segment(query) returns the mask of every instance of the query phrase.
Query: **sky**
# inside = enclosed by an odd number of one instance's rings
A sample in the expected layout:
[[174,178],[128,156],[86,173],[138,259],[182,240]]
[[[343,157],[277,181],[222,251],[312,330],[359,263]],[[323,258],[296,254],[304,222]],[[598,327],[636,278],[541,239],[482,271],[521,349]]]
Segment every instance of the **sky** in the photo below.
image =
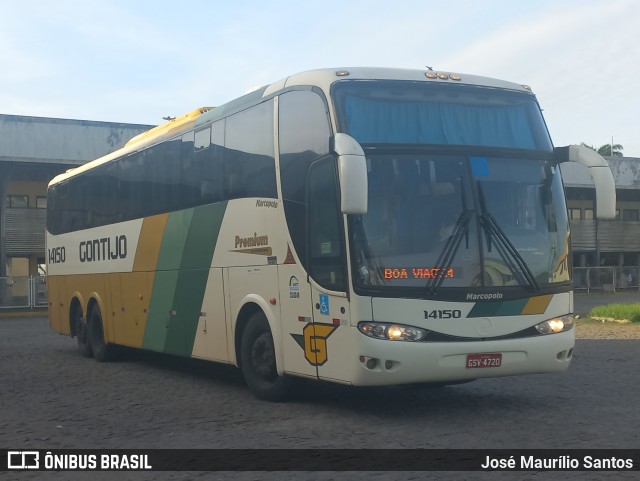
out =
[[598,147],[612,142],[623,146],[623,155],[640,158],[640,5],[637,0],[327,0],[233,0],[183,0],[179,2],[160,0],[46,0],[0,0],[0,113],[6,114],[147,124],[161,124],[164,116],[178,116],[201,106],[216,106],[294,73],[310,69],[366,66],[426,69],[486,76],[531,85],[542,108],[555,146],[584,143]]

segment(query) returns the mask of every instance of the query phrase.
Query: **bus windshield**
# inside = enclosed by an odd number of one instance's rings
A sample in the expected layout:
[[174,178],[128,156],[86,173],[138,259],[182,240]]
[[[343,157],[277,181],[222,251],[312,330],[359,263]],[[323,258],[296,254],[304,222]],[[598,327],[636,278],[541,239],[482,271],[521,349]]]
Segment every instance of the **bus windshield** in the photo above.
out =
[[531,95],[475,87],[451,89],[412,85],[405,88],[395,82],[361,82],[346,83],[334,89],[341,130],[353,136],[363,145],[367,158],[369,205],[367,215],[349,215],[349,231],[356,287],[364,289],[397,289],[400,295],[409,295],[407,289],[422,297],[453,288],[461,288],[465,291],[503,286],[535,292],[568,282],[569,227],[560,172],[548,155],[552,147],[537,104]]
[[438,85],[400,81],[344,81],[336,83],[332,93],[336,103],[341,131],[350,135],[362,144],[411,144],[480,146],[552,151],[552,145],[538,105],[533,95],[527,93],[456,84],[450,85]]

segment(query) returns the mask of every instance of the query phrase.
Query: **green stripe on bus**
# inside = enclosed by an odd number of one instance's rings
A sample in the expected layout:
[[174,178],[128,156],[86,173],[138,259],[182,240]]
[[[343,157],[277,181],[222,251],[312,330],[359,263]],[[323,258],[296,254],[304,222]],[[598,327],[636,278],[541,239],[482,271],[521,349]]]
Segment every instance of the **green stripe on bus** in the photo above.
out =
[[195,208],[187,237],[174,298],[174,308],[177,313],[176,317],[170,324],[165,347],[165,351],[172,353],[190,356],[192,351],[198,325],[212,259],[220,228],[226,207],[226,203],[203,206]]
[[170,213],[166,225],[158,260],[157,271],[170,270],[178,270],[182,264],[182,260],[185,250],[184,249],[195,209],[189,209]]
[[147,349],[182,355],[190,356],[193,346],[210,266],[227,202],[170,213],[167,223],[160,250],[147,323],[143,347]]
[[523,309],[529,300],[528,297],[524,299],[520,299],[507,301],[476,303],[467,317],[472,318],[481,317],[504,316],[512,316],[521,314]]
[[178,274],[177,270],[170,271],[159,271],[155,273],[153,288],[143,343],[143,348],[163,352],[169,323],[172,316],[173,298],[177,282]]
[[193,208],[182,211],[169,213],[163,236],[157,263],[147,322],[143,344],[143,348],[158,351],[164,351],[170,323],[176,315],[173,306],[174,296],[178,279],[178,270],[180,266],[187,235],[193,214]]

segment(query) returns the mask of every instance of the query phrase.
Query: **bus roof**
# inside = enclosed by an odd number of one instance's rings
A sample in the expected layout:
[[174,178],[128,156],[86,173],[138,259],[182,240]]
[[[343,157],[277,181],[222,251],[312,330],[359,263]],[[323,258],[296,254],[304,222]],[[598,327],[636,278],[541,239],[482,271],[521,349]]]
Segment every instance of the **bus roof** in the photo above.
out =
[[312,70],[298,73],[272,83],[205,113],[196,120],[196,125],[201,125],[218,119],[252,104],[258,99],[275,94],[279,91],[290,87],[311,85],[320,88],[328,97],[332,83],[341,80],[403,80],[421,82],[454,83],[527,92],[532,93],[529,86],[486,77],[428,70],[384,68],[354,67],[356,68],[333,68]]
[[423,70],[409,69],[379,68],[355,67],[357,68],[339,68],[312,70],[295,74],[272,84],[265,90],[265,95],[269,95],[280,89],[297,85],[315,85],[327,92],[332,84],[337,80],[345,79],[366,80],[402,80],[447,83],[457,83],[513,90],[530,91],[529,87],[519,84],[486,77],[437,71],[427,69]]
[[207,107],[198,108],[182,116],[160,125],[133,138],[122,148],[57,176],[49,183],[52,185],[127,154],[141,149],[187,131],[192,127],[204,124],[226,116],[233,112],[238,111],[255,103],[261,98],[272,95],[283,89],[296,86],[309,85],[319,87],[328,96],[332,84],[339,80],[403,80],[419,82],[452,83],[503,89],[531,93],[531,88],[525,85],[479,76],[439,71],[408,69],[357,67],[353,68],[332,68],[313,70],[297,73],[270,84],[220,106],[215,108]]

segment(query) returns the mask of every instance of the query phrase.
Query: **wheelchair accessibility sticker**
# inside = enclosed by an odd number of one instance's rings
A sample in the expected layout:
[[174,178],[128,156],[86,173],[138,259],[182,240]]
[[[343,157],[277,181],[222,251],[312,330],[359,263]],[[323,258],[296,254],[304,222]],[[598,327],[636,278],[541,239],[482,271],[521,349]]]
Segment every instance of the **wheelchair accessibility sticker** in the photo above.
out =
[[325,294],[320,294],[319,297],[320,310],[320,314],[328,316],[330,311],[329,310],[329,296]]

